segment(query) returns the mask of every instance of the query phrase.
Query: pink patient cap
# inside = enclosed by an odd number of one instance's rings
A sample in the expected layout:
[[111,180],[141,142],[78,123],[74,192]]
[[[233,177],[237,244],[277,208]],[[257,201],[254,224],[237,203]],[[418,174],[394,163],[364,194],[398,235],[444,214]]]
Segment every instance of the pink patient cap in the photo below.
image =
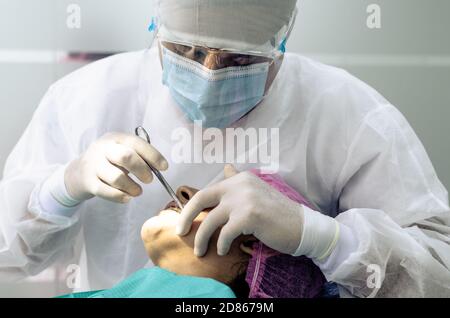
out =
[[[253,253],[247,271],[246,280],[250,287],[250,291],[249,298],[314,298],[319,296],[326,281],[325,277],[317,266],[308,257],[295,257],[280,253],[266,246],[260,242],[256,242],[253,246]],[[258,170],[252,170],[251,172],[292,200],[311,208],[310,204],[296,191],[285,182],[279,175],[273,174],[263,174]]]

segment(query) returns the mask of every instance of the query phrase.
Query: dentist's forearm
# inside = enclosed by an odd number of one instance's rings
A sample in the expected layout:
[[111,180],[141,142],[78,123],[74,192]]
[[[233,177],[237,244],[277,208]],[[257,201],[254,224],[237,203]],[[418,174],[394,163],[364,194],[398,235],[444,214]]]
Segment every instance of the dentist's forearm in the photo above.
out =
[[59,168],[43,183],[39,192],[39,201],[45,213],[69,217],[73,216],[76,212],[81,202],[72,198],[67,191],[65,184],[64,178],[66,166],[64,166]]
[[339,234],[339,238],[336,245],[330,255],[326,258],[320,261],[316,260],[313,260],[325,275],[332,275],[336,270],[344,261],[348,259],[351,254],[358,250],[358,240],[351,229],[347,226],[340,223],[339,225],[340,229]]
[[328,273],[332,272],[353,252],[357,250],[358,244],[357,240],[353,234],[351,229],[345,225],[341,224],[335,219],[312,210],[304,205],[304,222],[302,232],[302,237],[301,242],[297,250],[293,255],[298,256],[304,255],[310,258],[321,268],[324,273]]

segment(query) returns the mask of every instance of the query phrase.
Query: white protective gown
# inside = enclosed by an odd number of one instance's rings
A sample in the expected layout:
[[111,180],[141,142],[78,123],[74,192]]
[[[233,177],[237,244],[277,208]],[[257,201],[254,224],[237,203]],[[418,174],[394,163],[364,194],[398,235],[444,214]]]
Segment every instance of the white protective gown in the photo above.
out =
[[[376,296],[450,296],[450,219],[447,191],[439,181],[422,144],[400,112],[373,89],[340,69],[329,67],[297,55],[288,54],[268,97],[253,111],[234,126],[245,128],[280,128],[280,175],[323,212],[351,228],[359,246],[332,272],[325,272],[327,278],[340,284],[342,295],[351,294],[359,297]],[[135,126],[142,125],[151,133],[152,142],[167,158],[171,164],[165,175],[172,186],[189,185],[200,189],[222,177],[223,164],[174,164],[171,159],[173,129],[182,126],[192,131],[193,126],[182,114],[163,85],[161,67],[156,50],[119,55],[94,63],[64,78],[52,86],[42,101],[24,134],[8,159],[3,179],[0,184],[0,279],[11,279],[36,274],[59,258],[68,257],[79,234],[84,242],[81,273],[84,283],[82,290],[107,288],[145,265],[148,261],[140,237],[140,228],[147,219],[159,212],[169,199],[158,181],[144,187],[144,194],[127,205],[120,205],[95,198],[82,204],[78,212],[69,217],[47,213],[40,206],[38,195],[40,184],[58,168],[82,154],[93,141],[110,131],[133,133]],[[381,268],[381,288],[375,290],[367,284],[372,264]],[[256,167],[250,163],[236,166],[241,170]]]

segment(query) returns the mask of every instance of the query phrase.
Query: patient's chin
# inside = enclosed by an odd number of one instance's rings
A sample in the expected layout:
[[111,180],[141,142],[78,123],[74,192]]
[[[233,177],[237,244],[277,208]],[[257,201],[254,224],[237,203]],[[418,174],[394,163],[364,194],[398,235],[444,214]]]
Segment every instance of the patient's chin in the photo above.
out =
[[171,210],[164,210],[159,213],[159,215],[151,218],[145,222],[141,229],[141,237],[148,255],[154,261],[165,249],[172,248],[175,242],[177,237],[175,233],[175,229],[180,215],[176,212]]
[[147,254],[154,264],[157,265],[161,252],[160,250],[161,244],[160,242],[163,235],[164,229],[160,227],[155,226],[153,220],[149,219],[143,226],[141,232],[141,237]]
[[155,233],[157,233],[161,230],[173,227],[175,228],[177,224],[179,217],[179,213],[172,210],[162,210],[157,216],[153,217],[146,221],[142,227],[141,235],[143,240]]

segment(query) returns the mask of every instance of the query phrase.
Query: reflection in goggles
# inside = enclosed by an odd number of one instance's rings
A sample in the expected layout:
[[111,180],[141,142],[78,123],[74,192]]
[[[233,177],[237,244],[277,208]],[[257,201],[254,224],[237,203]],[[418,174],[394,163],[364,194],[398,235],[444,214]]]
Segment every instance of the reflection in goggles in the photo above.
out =
[[169,50],[181,56],[192,60],[203,65],[212,70],[230,67],[248,66],[249,65],[268,62],[273,62],[273,59],[268,57],[236,53],[215,49],[207,48],[199,46],[190,46],[188,45],[162,41],[162,45]]

